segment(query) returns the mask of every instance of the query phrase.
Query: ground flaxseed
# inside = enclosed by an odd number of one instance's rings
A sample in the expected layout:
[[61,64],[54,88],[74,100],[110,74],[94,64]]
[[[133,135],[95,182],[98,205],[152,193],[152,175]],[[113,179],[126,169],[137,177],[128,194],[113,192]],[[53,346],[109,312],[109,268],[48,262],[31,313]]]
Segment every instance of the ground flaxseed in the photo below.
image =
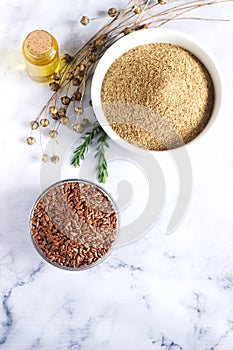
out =
[[209,121],[214,103],[214,87],[210,76],[203,64],[190,52],[176,45],[164,43],[154,43],[139,46],[128,51],[113,62],[106,74],[103,81],[101,91],[101,100],[104,113],[113,130],[122,138],[131,143],[140,147],[151,150],[162,150],[175,148],[191,141],[201,133]]

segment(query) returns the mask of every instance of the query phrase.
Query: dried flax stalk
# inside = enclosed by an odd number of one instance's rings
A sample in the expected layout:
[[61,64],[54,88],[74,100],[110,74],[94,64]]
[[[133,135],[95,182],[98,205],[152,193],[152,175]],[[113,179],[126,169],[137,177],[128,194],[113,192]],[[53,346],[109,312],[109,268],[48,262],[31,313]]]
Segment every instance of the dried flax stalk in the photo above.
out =
[[[65,54],[62,61],[62,67],[59,73],[54,76],[54,81],[50,85],[53,94],[42,109],[37,118],[31,122],[30,134],[26,141],[31,145],[35,143],[34,133],[39,129],[41,134],[41,130],[48,125],[52,123],[55,136],[58,131],[61,124],[67,125],[77,132],[82,133],[88,121],[82,119],[83,109],[83,102],[86,90],[86,83],[91,77],[95,69],[95,65],[107,49],[120,38],[134,31],[142,30],[148,28],[157,28],[166,24],[171,21],[184,19],[203,20],[217,20],[208,18],[192,17],[187,16],[190,12],[200,8],[219,4],[233,2],[233,0],[193,0],[189,1],[185,0],[129,0],[122,9],[108,9],[106,17],[110,16],[111,20],[100,30],[82,47],[72,56]],[[84,25],[88,25],[91,20],[87,16],[83,16],[80,22]],[[58,156],[53,155],[52,160],[58,160]],[[44,159],[48,161],[47,155],[43,155]]]

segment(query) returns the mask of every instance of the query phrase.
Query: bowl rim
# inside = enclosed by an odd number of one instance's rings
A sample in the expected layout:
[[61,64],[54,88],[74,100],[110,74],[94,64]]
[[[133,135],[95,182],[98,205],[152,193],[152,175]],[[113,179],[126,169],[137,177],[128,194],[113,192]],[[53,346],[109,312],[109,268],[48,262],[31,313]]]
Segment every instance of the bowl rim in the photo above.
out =
[[[222,85],[219,68],[216,63],[211,53],[210,53],[196,40],[180,31],[165,28],[150,28],[131,33],[119,39],[112,45],[108,48],[100,59],[95,69],[92,80],[91,89],[91,97],[93,109],[98,122],[110,138],[122,147],[128,150],[139,153],[143,155],[150,153],[155,154],[160,154],[185,148],[188,148],[192,145],[208,131],[214,123],[218,114],[220,113],[222,98]],[[101,104],[101,89],[103,80],[107,71],[113,62],[124,53],[131,49],[144,44],[154,43],[163,42],[178,45],[187,50],[197,57],[207,70],[209,73],[214,85],[214,101],[213,108],[208,123],[199,135],[189,142],[178,147],[164,150],[149,150],[138,147],[121,138],[110,126],[104,114]]]
[[[35,249],[40,256],[45,261],[51,265],[59,269],[67,271],[83,271],[88,270],[98,265],[107,259],[114,249],[116,244],[119,239],[120,227],[120,220],[119,211],[115,202],[112,196],[100,185],[88,180],[80,178],[76,179],[70,178],[72,179],[63,179],[56,182],[52,184],[42,191],[40,195],[38,196],[31,209],[29,217],[29,231],[30,239]],[[69,182],[84,183],[92,185],[97,188],[101,191],[108,197],[112,204],[114,210],[117,216],[117,228],[115,240],[108,251],[103,257],[92,264],[87,266],[74,268],[60,265],[52,261],[41,252],[36,243],[32,235],[31,228],[31,223],[35,207],[40,199],[52,188],[64,183],[71,183]]]

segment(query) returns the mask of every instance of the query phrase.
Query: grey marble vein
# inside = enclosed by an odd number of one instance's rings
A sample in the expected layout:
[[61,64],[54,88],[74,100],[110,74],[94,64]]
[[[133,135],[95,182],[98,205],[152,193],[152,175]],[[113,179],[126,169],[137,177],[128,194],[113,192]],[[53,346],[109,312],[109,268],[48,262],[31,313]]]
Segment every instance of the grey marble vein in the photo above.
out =
[[174,342],[170,340],[166,339],[165,335],[164,337],[163,335],[161,343],[161,348],[164,348],[166,350],[185,350],[178,344],[177,344]]
[[2,300],[2,305],[6,320],[7,321],[2,321],[3,330],[3,334],[1,335],[0,336],[0,345],[1,345],[5,344],[10,334],[14,324],[14,319],[12,309],[10,303],[10,301],[13,291],[17,288],[24,286],[24,285],[32,283],[36,277],[37,274],[41,272],[44,266],[44,262],[40,262],[40,263],[37,268],[34,269],[30,271],[29,275],[23,280],[21,280],[16,283],[3,295]]
[[126,269],[132,272],[138,271],[141,272],[143,271],[143,268],[142,267],[131,264],[127,264],[126,262],[122,261],[120,261],[113,265],[109,265],[111,269],[115,270],[118,269]]
[[[222,335],[220,337],[216,343],[210,348],[210,350],[216,350],[220,348],[221,346],[222,341],[225,340],[228,336],[233,330],[233,321],[231,321],[230,324],[231,324],[229,329]],[[205,349],[208,350],[209,350],[209,349]]]

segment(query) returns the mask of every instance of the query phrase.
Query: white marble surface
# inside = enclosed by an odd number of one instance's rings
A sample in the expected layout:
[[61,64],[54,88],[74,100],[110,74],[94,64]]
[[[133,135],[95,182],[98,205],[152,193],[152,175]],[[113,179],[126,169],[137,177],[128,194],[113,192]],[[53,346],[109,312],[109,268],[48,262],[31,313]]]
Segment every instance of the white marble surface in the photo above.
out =
[[[195,15],[232,19],[229,23],[178,21],[168,26],[189,33],[210,51],[221,68],[224,91],[223,109],[215,124],[205,137],[189,149],[193,172],[193,195],[189,210],[183,222],[172,235],[165,235],[169,211],[177,194],[176,185],[170,186],[164,211],[155,227],[144,237],[131,245],[116,249],[104,263],[93,269],[79,273],[61,271],[41,261],[30,242],[28,232],[28,220],[30,208],[40,192],[40,162],[38,145],[31,153],[24,141],[27,131],[27,123],[39,110],[49,94],[47,88],[30,82],[22,68],[21,43],[26,34],[35,28],[43,28],[52,32],[58,40],[62,51],[72,52],[94,32],[99,22],[84,28],[79,25],[79,19],[82,14],[94,16],[110,6],[125,2],[116,0],[110,1],[78,0],[58,1],[1,0],[0,7],[0,82],[1,116],[0,139],[1,160],[0,185],[1,190],[0,213],[1,222],[0,237],[0,350],[33,350],[37,349],[52,350],[120,350],[233,350],[233,228],[232,202],[233,194],[233,124],[232,111],[233,3],[202,9]],[[62,177],[75,174],[69,165],[65,163]],[[124,179],[124,168],[119,174]],[[112,177],[112,189],[116,186]]]

